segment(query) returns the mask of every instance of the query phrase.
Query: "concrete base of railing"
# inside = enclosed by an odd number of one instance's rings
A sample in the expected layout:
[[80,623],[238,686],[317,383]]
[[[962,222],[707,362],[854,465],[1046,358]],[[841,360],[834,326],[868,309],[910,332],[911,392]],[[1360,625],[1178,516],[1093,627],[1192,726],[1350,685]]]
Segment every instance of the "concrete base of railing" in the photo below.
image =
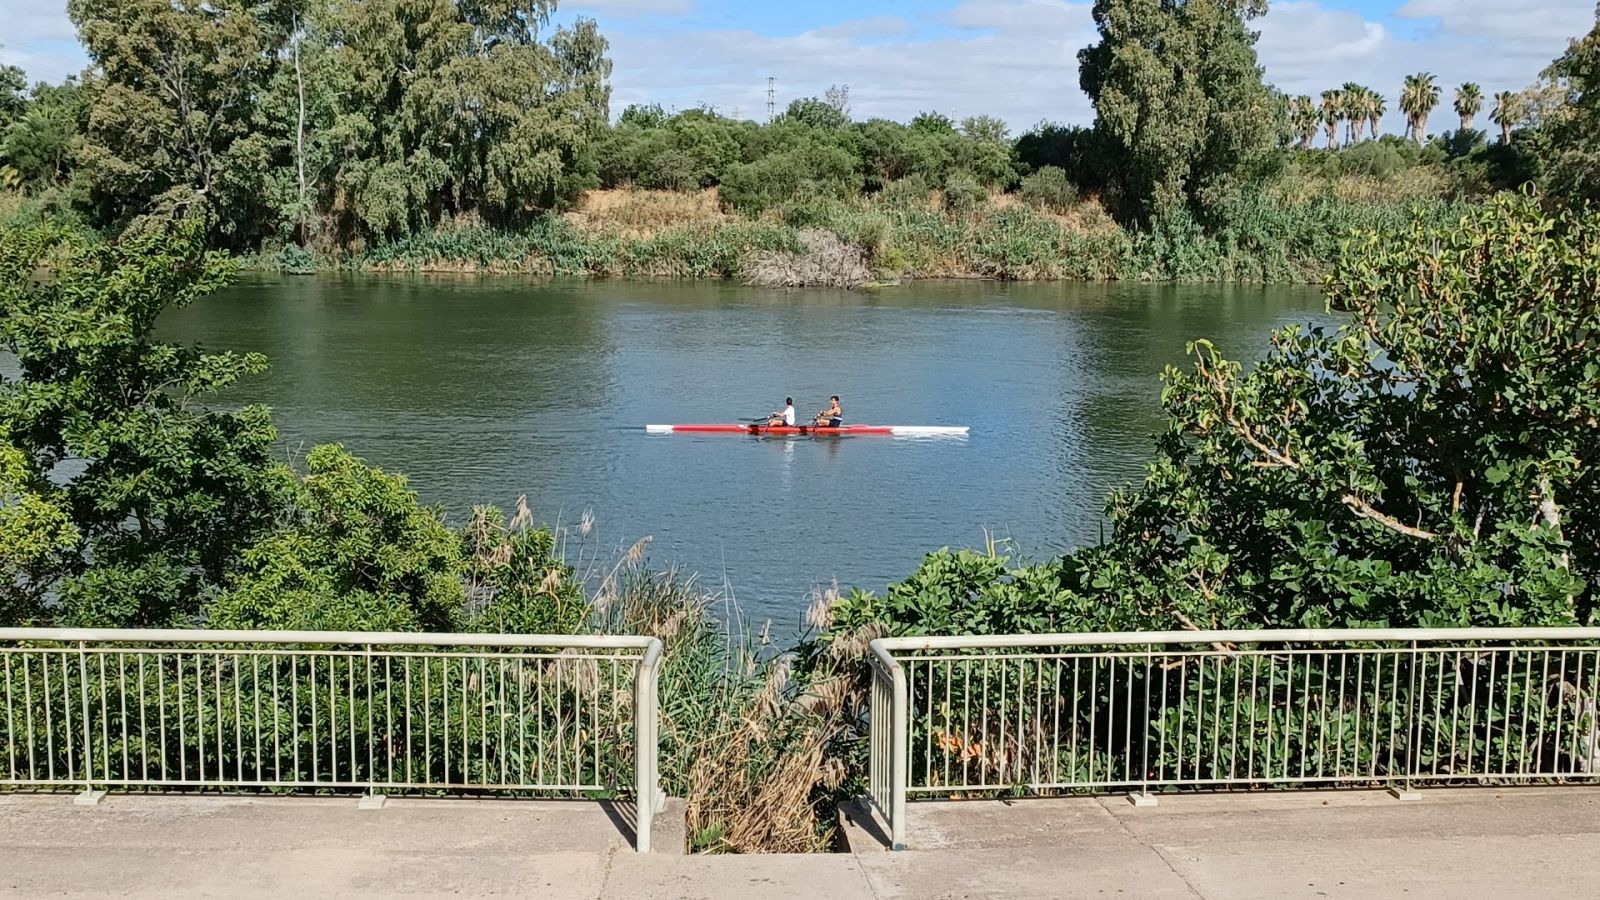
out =
[[95,790],[91,789],[80,792],[73,797],[73,805],[78,806],[90,807],[98,806],[100,802],[108,793],[104,790]]

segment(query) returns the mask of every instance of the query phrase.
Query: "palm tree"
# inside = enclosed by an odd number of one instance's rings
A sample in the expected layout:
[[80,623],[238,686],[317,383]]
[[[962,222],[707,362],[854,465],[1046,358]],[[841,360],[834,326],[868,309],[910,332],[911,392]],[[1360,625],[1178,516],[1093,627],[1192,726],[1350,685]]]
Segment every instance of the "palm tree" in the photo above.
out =
[[1426,136],[1427,119],[1439,101],[1440,92],[1432,74],[1424,72],[1406,77],[1400,99],[1400,107],[1407,117],[1408,133],[1414,138],[1418,145],[1422,144]]
[[1483,103],[1483,98],[1479,84],[1468,82],[1457,87],[1454,99],[1454,109],[1460,118],[1460,129],[1464,131],[1473,129],[1474,116],[1481,110]]
[[1340,91],[1331,89],[1321,92],[1321,116],[1327,139],[1327,148],[1332,151],[1337,145],[1337,131],[1338,125],[1343,115],[1343,99]]
[[1366,123],[1367,99],[1371,91],[1363,85],[1347,81],[1342,88],[1344,102],[1343,111],[1347,121],[1347,141],[1352,144],[1360,142]]
[[1310,149],[1320,125],[1320,114],[1314,101],[1309,95],[1299,95],[1292,100],[1289,114],[1291,128],[1299,140],[1300,149]]
[[1386,112],[1386,99],[1375,91],[1370,91],[1367,100],[1367,112],[1370,136],[1374,141],[1380,137],[1380,122],[1382,117]]
[[1494,96],[1496,104],[1490,115],[1490,120],[1499,125],[1501,130],[1501,143],[1510,144],[1512,140],[1512,127],[1522,118],[1522,99],[1520,93],[1509,91],[1501,91]]

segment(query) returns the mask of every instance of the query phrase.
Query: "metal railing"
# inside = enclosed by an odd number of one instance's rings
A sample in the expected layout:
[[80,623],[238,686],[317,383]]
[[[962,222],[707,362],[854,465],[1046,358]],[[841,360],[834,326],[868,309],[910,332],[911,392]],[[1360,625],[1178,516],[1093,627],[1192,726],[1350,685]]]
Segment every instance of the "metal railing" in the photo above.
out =
[[1142,801],[1154,790],[1315,786],[1386,786],[1399,792],[1421,784],[1564,782],[1600,778],[1600,727],[1595,720],[1600,677],[1600,628],[1283,630],[897,638],[873,640],[869,735],[869,799],[888,823],[894,848],[905,846],[907,797],[1131,790]]
[[657,776],[659,640],[649,637],[255,631],[46,629],[0,629],[0,786],[76,786],[88,792],[107,787],[220,788],[508,793],[577,796],[632,794],[637,803],[636,847],[648,852],[652,820],[663,804]]

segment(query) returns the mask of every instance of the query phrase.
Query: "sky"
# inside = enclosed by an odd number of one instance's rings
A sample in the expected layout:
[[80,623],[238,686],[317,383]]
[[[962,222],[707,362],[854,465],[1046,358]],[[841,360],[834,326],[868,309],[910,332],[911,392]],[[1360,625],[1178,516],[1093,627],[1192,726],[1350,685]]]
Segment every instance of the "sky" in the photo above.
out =
[[[831,84],[848,84],[855,118],[879,116],[904,120],[925,109],[957,117],[979,114],[999,115],[1018,133],[1041,121],[1086,124],[1093,119],[1090,104],[1078,87],[1076,52],[1095,39],[1089,3],[1040,0],[564,0],[557,21],[594,17],[613,46],[613,116],[631,103],[656,102],[672,110],[708,105],[724,113],[762,120],[766,112],[767,78],[772,77],[779,111],[793,98],[818,95]],[[1445,96],[1433,122],[1453,120],[1447,105],[1454,84],[1476,80],[1487,94],[1527,86],[1573,37],[1586,33],[1595,23],[1596,0],[1280,0],[1255,24],[1261,35],[1257,50],[1268,80],[1289,94],[1313,94],[1350,80],[1369,85],[1390,99],[1386,131],[1403,127],[1396,100],[1404,75],[1424,70],[1436,74]],[[5,28],[0,31],[0,61],[22,66],[32,79],[58,80],[87,64],[61,0],[6,0]]]

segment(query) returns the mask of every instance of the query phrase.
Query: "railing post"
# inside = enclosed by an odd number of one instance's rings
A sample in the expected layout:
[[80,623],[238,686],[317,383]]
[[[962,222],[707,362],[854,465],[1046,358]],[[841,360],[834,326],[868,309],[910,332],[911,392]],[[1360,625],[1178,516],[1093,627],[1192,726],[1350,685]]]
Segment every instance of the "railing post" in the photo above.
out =
[[635,728],[636,852],[650,853],[653,818],[660,803],[657,767],[658,761],[658,663],[662,647],[660,640],[652,640],[641,659],[636,671],[634,704]]
[[89,711],[89,692],[86,642],[80,639],[77,643],[78,651],[78,664],[80,679],[80,715],[82,722],[82,729],[84,773],[84,789],[74,800],[75,805],[88,806],[96,805],[104,795],[104,791],[96,791],[93,787],[94,754]]
[[891,849],[902,850],[906,847],[906,827],[905,818],[909,745],[908,689],[903,667],[896,661],[891,670],[892,682],[892,720],[889,787],[891,802],[890,822],[891,832]]

